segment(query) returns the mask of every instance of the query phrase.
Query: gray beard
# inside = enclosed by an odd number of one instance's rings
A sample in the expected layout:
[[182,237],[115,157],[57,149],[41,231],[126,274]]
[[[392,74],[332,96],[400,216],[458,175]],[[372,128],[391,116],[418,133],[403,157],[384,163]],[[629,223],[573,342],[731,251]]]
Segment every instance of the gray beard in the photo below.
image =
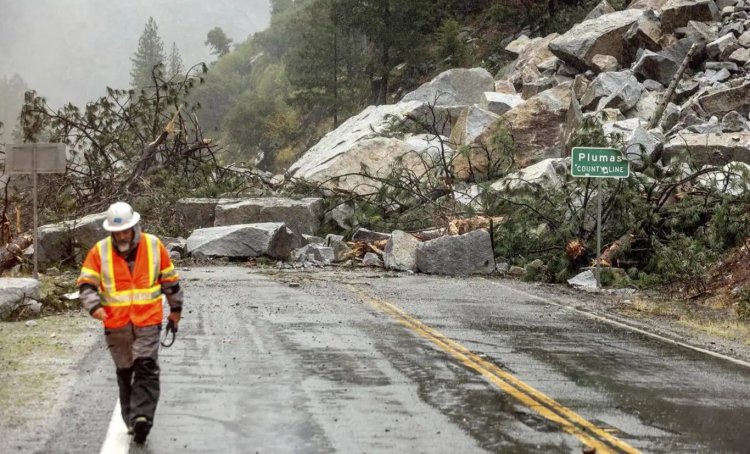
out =
[[118,242],[116,245],[119,252],[123,253],[123,254],[129,251],[130,247],[130,242]]

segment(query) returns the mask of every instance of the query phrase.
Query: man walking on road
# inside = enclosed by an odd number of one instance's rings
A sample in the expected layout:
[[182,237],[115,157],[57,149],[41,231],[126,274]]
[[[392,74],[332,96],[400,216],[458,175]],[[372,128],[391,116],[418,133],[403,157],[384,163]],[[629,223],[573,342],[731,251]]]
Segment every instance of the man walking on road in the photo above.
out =
[[139,222],[141,217],[128,203],[116,202],[109,207],[103,227],[112,234],[97,243],[88,253],[77,282],[83,307],[94,317],[103,321],[106,343],[115,364],[123,419],[136,443],[144,443],[153,423],[160,390],[158,356],[163,309],[163,295],[165,295],[170,308],[169,320],[177,327],[180,320],[183,298],[178,275],[162,242],[155,236],[142,232]]

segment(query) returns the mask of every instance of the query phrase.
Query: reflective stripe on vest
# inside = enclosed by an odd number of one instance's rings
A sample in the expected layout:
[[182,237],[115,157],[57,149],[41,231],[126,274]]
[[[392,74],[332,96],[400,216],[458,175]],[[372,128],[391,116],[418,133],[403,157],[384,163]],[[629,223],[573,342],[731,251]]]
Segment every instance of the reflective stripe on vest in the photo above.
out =
[[79,286],[83,284],[89,284],[97,288],[100,286],[99,274],[93,270],[82,266],[79,277],[77,281],[77,285]]
[[[137,325],[160,323],[162,315],[162,291],[161,286],[158,282],[160,262],[161,257],[158,237],[143,233],[139,244],[135,263],[131,272],[126,260],[115,252],[112,236],[96,244],[101,261],[100,285],[102,297],[102,303],[111,319],[105,322],[105,326],[114,327],[122,326],[130,321]],[[118,282],[115,266],[115,261],[120,262],[119,266],[121,274],[127,272],[130,279],[129,288],[117,288],[126,286],[127,280]],[[144,251],[146,255],[146,263],[142,263]],[[147,265],[145,269],[138,265]],[[145,277],[147,272],[147,281],[143,282]],[[153,309],[147,306],[153,304]],[[126,279],[123,274],[122,279]]]

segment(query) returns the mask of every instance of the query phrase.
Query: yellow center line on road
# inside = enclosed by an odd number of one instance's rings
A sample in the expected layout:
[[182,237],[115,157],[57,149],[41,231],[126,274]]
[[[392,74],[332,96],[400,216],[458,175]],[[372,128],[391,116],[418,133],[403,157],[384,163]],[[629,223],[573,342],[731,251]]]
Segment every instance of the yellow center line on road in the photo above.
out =
[[410,316],[404,311],[392,304],[372,296],[349,284],[349,289],[375,308],[389,315],[416,333],[430,341],[468,367],[476,371],[507,394],[511,395],[525,406],[547,419],[561,426],[564,431],[572,435],[588,446],[596,449],[597,454],[622,452],[631,454],[641,452],[616,437],[606,430],[598,427],[573,411],[565,407],[516,377],[477,355],[458,343]]

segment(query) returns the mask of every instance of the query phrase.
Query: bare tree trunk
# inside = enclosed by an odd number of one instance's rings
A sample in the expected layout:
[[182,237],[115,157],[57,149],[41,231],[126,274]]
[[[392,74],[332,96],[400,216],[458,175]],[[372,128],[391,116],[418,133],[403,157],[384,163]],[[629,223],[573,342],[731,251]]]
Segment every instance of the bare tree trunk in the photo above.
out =
[[621,255],[623,251],[629,248],[634,238],[633,233],[627,233],[621,237],[609,246],[601,255],[599,259],[599,263],[609,266],[613,266],[613,262]]
[[654,115],[647,125],[647,129],[651,129],[658,125],[661,118],[666,107],[673,95],[677,86],[681,79],[695,50],[697,45],[694,43],[690,48],[670,84],[668,89],[663,98]]
[[11,268],[21,261],[22,252],[33,243],[33,239],[31,233],[24,233],[16,237],[9,243],[0,249],[0,273]]

